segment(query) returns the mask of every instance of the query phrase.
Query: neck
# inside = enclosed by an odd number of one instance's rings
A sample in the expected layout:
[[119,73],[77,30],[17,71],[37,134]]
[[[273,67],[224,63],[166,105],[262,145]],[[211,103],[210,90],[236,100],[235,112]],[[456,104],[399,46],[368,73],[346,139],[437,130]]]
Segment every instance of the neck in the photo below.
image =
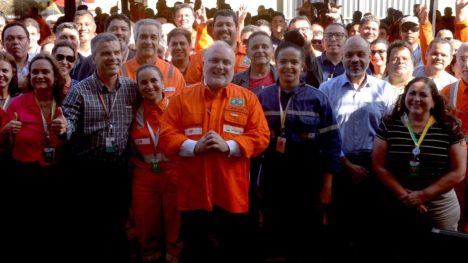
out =
[[272,31],[272,35],[274,38],[282,40],[284,35],[284,31],[282,32],[276,32]]
[[174,66],[179,69],[180,72],[183,73],[185,72],[188,66],[189,62],[189,60],[187,59],[176,60],[172,59],[171,61]]
[[351,83],[359,86],[363,83],[366,78],[366,74],[363,74],[359,76],[350,76],[348,73],[347,76]]
[[157,58],[157,54],[154,55],[150,57],[142,57],[137,56],[136,59],[137,63],[140,65],[148,64],[152,64],[152,65],[156,62]]
[[15,60],[17,67],[18,70],[22,68],[26,65],[28,60],[28,56],[24,57],[26,58],[15,58]]
[[80,42],[79,52],[83,53],[87,53],[90,48],[90,43],[87,42],[83,43]]
[[9,95],[8,90],[8,86],[4,87],[3,87],[0,92],[1,99],[6,99],[8,96]]
[[290,90],[294,89],[294,87],[298,86],[300,82],[300,80],[299,80],[292,82],[282,82],[280,79],[280,88],[283,90]]
[[98,72],[97,73],[98,79],[102,81],[105,86],[111,91],[115,90],[118,79],[118,75],[107,76],[103,75]]
[[384,66],[374,65],[374,74],[380,75],[384,75],[386,68],[384,64]]
[[396,87],[399,87],[404,88],[404,85],[405,87],[409,79],[409,77],[407,76],[392,76],[390,74],[388,79],[390,84],[391,84]]
[[342,60],[342,54],[340,53],[326,53],[326,57],[335,65],[339,64]]
[[269,74],[270,70],[270,65],[268,64],[252,64],[251,66],[250,77],[255,78],[261,78],[265,77]]
[[425,112],[427,113],[420,114],[416,114],[412,113],[408,114],[408,118],[410,121],[412,125],[417,124],[421,124],[425,125],[431,115],[429,112]]
[[442,69],[442,71],[434,69],[430,67],[426,66],[425,69],[426,75],[431,78],[436,78],[441,77],[444,71]]

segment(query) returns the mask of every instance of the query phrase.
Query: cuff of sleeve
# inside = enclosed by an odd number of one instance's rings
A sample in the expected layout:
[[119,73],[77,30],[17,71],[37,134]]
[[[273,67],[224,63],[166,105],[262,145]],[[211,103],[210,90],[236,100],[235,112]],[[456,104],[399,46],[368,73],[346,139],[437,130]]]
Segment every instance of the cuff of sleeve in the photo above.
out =
[[193,157],[195,156],[194,149],[195,151],[195,146],[197,143],[197,141],[189,139],[186,139],[181,145],[179,153],[179,156],[186,157]]
[[236,141],[232,140],[231,140],[226,141],[226,142],[229,148],[229,157],[238,157],[242,156],[239,145]]

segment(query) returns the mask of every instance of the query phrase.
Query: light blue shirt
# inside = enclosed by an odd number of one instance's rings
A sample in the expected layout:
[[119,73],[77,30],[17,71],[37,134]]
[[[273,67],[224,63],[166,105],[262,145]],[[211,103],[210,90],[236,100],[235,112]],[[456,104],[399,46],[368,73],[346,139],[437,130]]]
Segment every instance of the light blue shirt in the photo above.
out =
[[381,120],[384,115],[390,113],[394,104],[394,100],[392,90],[388,82],[378,79],[368,74],[361,86],[357,90],[352,84],[345,73],[321,84],[319,90],[326,94],[330,101],[335,113],[340,130],[342,141],[342,150],[345,155],[350,154],[356,154],[364,152],[369,152],[372,150],[373,142]]

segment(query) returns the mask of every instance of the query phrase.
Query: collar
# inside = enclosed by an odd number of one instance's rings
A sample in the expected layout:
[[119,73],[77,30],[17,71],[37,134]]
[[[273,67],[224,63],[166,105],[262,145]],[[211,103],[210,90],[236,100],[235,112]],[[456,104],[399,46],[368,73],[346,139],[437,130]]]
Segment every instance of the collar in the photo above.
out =
[[[96,86],[101,93],[110,93],[109,89],[108,88],[99,78],[97,74],[97,71],[94,71],[93,75],[92,75],[95,82]],[[122,78],[118,76],[117,78],[116,85],[114,92],[118,90],[121,87],[122,83],[121,84]]]

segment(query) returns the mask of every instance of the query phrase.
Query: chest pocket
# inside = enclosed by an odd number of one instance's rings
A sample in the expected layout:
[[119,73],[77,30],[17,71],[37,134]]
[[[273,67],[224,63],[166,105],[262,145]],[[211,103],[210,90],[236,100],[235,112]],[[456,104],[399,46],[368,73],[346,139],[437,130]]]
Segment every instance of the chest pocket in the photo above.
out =
[[296,140],[301,141],[308,141],[315,140],[318,132],[318,127],[320,119],[316,116],[300,115],[297,120],[295,129],[299,132],[296,133],[297,138],[295,138]]
[[224,123],[222,128],[224,133],[227,135],[240,135],[244,133],[244,127],[246,126],[248,119],[248,110],[243,107],[239,107],[229,106],[225,108],[224,115]]

